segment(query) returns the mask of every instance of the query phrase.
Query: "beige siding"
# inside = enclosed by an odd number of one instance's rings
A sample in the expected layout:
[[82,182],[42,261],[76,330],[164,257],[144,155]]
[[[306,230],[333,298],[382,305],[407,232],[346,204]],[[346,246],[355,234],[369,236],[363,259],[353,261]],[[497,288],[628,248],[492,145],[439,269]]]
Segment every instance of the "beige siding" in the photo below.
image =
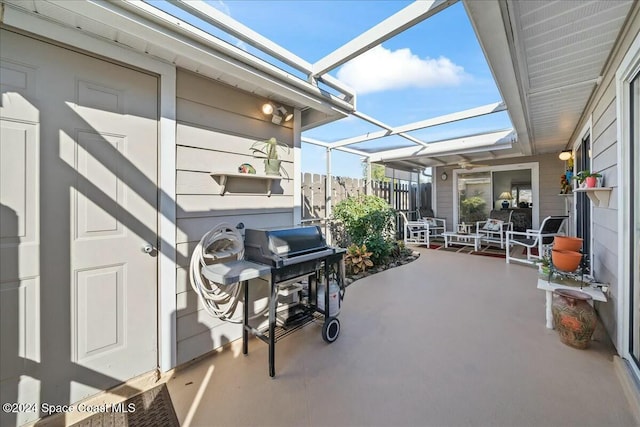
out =
[[211,172],[235,172],[241,163],[251,163],[259,174],[264,174],[263,161],[252,157],[250,147],[254,141],[273,137],[292,146],[294,133],[291,127],[274,125],[261,112],[261,106],[266,100],[188,72],[179,71],[177,77],[177,167],[176,176],[177,226],[177,296],[177,347],[179,364],[187,361],[241,337],[241,325],[222,322],[209,315],[203,308],[188,282],[188,264],[193,249],[203,234],[219,223],[226,222],[235,225],[241,222],[247,227],[288,226],[293,225],[293,151],[279,153],[288,178],[274,180],[271,187],[272,195],[268,198],[265,181],[234,179],[227,184],[226,194],[222,195],[219,179],[211,176]]
[[615,74],[628,50],[633,39],[640,30],[640,21],[638,15],[640,8],[637,4],[632,13],[633,17],[623,31],[622,36],[608,64],[601,84],[596,91],[583,115],[574,135],[585,126],[590,117],[592,121],[592,169],[602,173],[604,178],[604,186],[613,187],[608,207],[594,207],[592,212],[593,266],[594,275],[599,281],[611,283],[609,302],[597,306],[601,318],[614,344],[618,343],[617,330],[618,323],[623,319],[617,319],[619,297],[618,292],[618,197],[618,156],[616,90]]
[[[559,160],[557,154],[547,154],[539,156],[522,157],[492,161],[483,161],[482,164],[497,165],[502,165],[524,163],[539,163],[539,186],[540,190],[539,199],[539,215],[540,221],[547,216],[554,215],[566,215],[564,198],[558,196],[560,189],[560,180],[564,170],[564,162]],[[437,180],[436,189],[436,215],[442,218],[446,218],[448,229],[453,229],[454,224],[453,219],[453,174],[451,168],[443,168],[441,167],[436,169],[434,176]],[[444,169],[450,177],[445,182],[439,179]]]

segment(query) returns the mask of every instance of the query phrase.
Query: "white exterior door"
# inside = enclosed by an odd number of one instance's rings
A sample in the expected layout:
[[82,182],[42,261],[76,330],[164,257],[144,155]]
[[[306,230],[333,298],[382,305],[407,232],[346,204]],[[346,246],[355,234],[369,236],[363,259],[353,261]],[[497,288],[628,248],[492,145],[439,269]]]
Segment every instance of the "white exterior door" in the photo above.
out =
[[[157,261],[155,250],[150,254],[141,250],[147,244],[156,247],[157,199],[157,77],[3,30],[0,39],[2,99],[1,110],[1,259],[0,281],[1,325],[1,389],[3,402],[40,402],[66,404],[157,368]],[[3,414],[3,426],[36,418],[38,414]]]

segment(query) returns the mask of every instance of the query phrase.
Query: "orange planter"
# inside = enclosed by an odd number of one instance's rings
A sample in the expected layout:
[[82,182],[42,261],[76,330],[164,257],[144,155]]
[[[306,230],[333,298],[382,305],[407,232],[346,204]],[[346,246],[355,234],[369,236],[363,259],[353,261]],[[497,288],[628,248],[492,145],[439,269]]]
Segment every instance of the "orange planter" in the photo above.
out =
[[555,236],[553,244],[553,250],[575,251],[576,252],[580,250],[582,246],[583,240],[582,238],[573,237],[565,236]]
[[572,272],[576,270],[580,264],[582,258],[582,254],[578,252],[570,251],[556,250],[555,247],[552,251],[552,260],[553,264],[558,270],[568,272]]

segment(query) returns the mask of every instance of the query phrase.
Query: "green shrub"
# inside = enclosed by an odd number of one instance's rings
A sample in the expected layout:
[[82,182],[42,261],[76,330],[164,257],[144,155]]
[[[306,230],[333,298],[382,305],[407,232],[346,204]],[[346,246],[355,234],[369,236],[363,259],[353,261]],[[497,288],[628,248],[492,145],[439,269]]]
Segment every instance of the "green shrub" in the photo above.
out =
[[359,246],[366,245],[368,251],[372,252],[371,259],[376,264],[381,264],[390,253],[392,238],[394,231],[395,212],[384,199],[371,195],[359,195],[361,196],[350,197],[336,204],[333,217],[341,222],[348,238],[346,243],[343,239],[342,244],[355,244]]
[[372,235],[367,237],[364,244],[372,254],[371,259],[375,265],[379,265],[385,263],[391,251],[392,244],[392,240],[386,239],[380,235]]
[[412,254],[412,250],[406,247],[405,243],[401,240],[398,240],[392,243],[390,251],[389,256],[392,260],[396,261],[401,259]]
[[471,197],[467,197],[461,196],[460,204],[461,212],[460,218],[464,221],[470,222],[474,222],[483,220],[487,218],[488,214],[486,210],[486,201],[479,195],[481,194],[477,194]]

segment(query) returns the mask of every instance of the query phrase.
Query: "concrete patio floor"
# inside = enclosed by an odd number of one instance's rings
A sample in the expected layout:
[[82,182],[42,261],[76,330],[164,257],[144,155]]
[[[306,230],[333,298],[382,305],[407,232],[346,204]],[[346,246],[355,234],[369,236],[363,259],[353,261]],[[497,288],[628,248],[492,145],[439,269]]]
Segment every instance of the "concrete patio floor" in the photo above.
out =
[[178,418],[183,426],[584,426],[632,426],[636,424],[613,366],[614,349],[600,324],[588,351],[573,349],[561,343],[556,332],[545,328],[544,293],[536,289],[536,273],[533,268],[516,264],[505,265],[504,259],[420,249],[421,257],[412,263],[362,279],[349,286],[340,317],[342,328],[338,341],[328,346],[322,339],[320,324],[311,324],[278,342],[276,346],[276,378],[268,377],[267,346],[256,339],[252,339],[248,356],[243,356],[239,344],[178,371],[167,383]]

